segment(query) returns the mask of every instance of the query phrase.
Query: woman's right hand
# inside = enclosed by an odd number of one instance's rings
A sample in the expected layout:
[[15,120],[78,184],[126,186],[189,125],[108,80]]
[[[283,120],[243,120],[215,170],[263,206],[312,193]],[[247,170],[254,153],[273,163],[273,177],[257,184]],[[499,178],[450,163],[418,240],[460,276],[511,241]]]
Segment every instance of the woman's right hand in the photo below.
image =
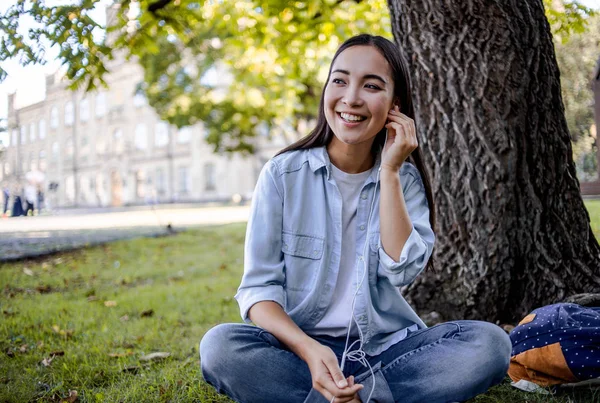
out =
[[354,380],[352,376],[346,379],[338,364],[337,357],[330,348],[315,341],[315,343],[303,354],[303,358],[309,367],[312,379],[312,387],[322,394],[327,400],[331,402],[333,397],[335,403],[343,403],[360,401],[356,393],[364,387],[360,384],[354,384]]

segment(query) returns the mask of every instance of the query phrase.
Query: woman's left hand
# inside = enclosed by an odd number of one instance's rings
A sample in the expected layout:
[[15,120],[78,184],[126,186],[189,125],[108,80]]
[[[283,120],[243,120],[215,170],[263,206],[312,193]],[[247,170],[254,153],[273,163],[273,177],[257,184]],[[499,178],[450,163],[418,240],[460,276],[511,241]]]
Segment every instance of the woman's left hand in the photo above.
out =
[[416,135],[416,130],[414,120],[401,113],[398,106],[395,106],[388,114],[388,123],[384,126],[388,129],[387,136],[387,141],[383,153],[381,165],[382,169],[387,168],[395,172],[399,170],[402,164],[408,157],[418,146]]

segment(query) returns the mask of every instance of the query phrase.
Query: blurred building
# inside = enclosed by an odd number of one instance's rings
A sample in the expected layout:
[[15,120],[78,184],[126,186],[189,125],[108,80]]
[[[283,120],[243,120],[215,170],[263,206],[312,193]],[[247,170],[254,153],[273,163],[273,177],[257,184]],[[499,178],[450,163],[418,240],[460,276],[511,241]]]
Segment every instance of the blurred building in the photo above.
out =
[[17,109],[15,105],[15,95],[10,95],[8,117],[9,143],[0,160],[0,182],[9,184],[15,194],[27,181],[33,171],[44,178],[41,184],[47,200],[52,207],[85,206],[113,206],[173,202],[196,202],[230,200],[236,193],[245,196],[252,192],[262,165],[270,155],[246,157],[238,155],[218,155],[213,153],[213,148],[205,143],[202,125],[179,129],[161,120],[147,104],[144,97],[135,93],[136,85],[144,78],[140,65],[120,59],[109,66],[111,73],[106,77],[109,89],[93,93],[73,92],[66,88],[66,83],[55,76],[46,77],[46,98],[41,102]]

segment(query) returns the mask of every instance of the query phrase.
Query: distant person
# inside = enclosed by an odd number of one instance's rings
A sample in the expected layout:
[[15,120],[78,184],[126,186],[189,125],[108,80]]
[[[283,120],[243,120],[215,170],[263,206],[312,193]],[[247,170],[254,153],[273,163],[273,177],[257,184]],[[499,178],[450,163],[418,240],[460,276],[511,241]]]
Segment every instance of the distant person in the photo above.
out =
[[34,213],[34,209],[35,201],[37,197],[35,187],[31,184],[29,184],[25,186],[24,192],[24,196],[26,204],[24,215],[27,216],[29,215],[30,210],[33,217]]
[[21,192],[15,190],[13,199],[13,207],[11,216],[14,217],[18,217],[24,215],[23,205],[22,203],[22,199],[19,193]]
[[3,194],[3,216],[6,216],[7,214],[9,201],[10,195],[10,190],[8,186],[9,185],[4,185],[3,188],[2,192]]
[[44,193],[41,186],[38,186],[37,193],[37,205],[38,215],[42,213],[41,212],[44,207]]
[[434,245],[434,204],[427,174],[417,141],[408,67],[397,45],[381,36],[359,35],[344,42],[334,56],[322,94],[316,127],[309,135],[281,151],[265,165],[257,181],[246,232],[243,275],[236,297],[244,323],[221,324],[208,331],[200,343],[201,368],[205,381],[237,402],[336,403],[398,402],[407,403],[442,403],[468,400],[504,380],[511,354],[511,340],[503,329],[491,323],[472,320],[458,320],[427,327],[403,297],[400,288],[411,283],[426,267]]

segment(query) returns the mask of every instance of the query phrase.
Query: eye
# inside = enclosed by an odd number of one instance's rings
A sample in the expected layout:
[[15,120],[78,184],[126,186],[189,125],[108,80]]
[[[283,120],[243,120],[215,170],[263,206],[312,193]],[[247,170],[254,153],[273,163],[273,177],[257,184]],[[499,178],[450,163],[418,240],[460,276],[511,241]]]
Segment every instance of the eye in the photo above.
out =
[[344,84],[344,81],[342,79],[338,78],[333,78],[332,81],[332,83],[337,84]]
[[370,89],[379,90],[380,90],[382,89],[378,86],[374,84],[366,84],[366,87]]

